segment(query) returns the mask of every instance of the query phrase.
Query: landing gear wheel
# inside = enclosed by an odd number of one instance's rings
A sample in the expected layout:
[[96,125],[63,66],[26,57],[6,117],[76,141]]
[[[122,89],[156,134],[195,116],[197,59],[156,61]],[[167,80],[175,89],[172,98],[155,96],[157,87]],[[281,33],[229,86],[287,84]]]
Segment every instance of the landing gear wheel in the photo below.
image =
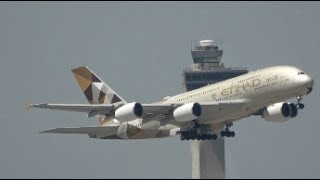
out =
[[300,103],[301,104],[297,104],[297,108],[300,109],[304,109],[304,104]]
[[215,134],[212,135],[212,140],[216,140],[217,139],[217,135]]
[[230,137],[234,137],[235,136],[235,132],[231,131],[233,132],[230,132]]
[[190,137],[188,136],[185,137],[186,140],[190,140]]
[[235,136],[235,132],[231,131],[221,131],[220,135],[223,137],[234,137]]
[[185,138],[182,134],[180,137],[180,140],[184,141],[185,139]]
[[234,137],[235,136],[235,132],[229,130],[229,128],[233,126],[233,122],[230,122],[225,124],[225,129],[224,130],[220,132],[220,135],[223,137]]
[[208,136],[204,135],[199,136],[201,137],[201,140],[206,140],[208,138],[206,137]]
[[192,137],[189,139],[194,140],[197,138],[195,136],[190,136]]
[[204,124],[200,124],[196,121],[194,121],[192,126],[184,128],[181,129],[181,134],[180,139],[183,140],[203,140],[201,141],[208,140],[213,140],[217,139],[217,136],[209,126]]

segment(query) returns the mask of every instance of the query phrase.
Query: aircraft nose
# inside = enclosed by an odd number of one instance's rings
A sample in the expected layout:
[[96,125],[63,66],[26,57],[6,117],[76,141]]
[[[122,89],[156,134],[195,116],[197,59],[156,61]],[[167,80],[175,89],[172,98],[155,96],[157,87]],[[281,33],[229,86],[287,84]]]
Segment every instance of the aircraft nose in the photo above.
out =
[[308,89],[307,94],[308,94],[312,91],[313,87],[314,81],[309,75],[305,74],[300,74],[302,75],[298,75],[296,79],[296,82],[299,86],[303,86],[307,88]]
[[302,75],[298,75],[296,79],[296,83],[300,85],[306,85],[310,86],[308,85],[313,85],[313,80],[309,75],[305,74],[300,74]]
[[308,84],[307,88],[308,90],[306,94],[308,95],[308,94],[312,92],[314,83],[314,80],[310,77],[311,80],[310,81]]
[[313,87],[314,80],[308,75],[305,75],[305,79],[304,80],[305,84],[309,87]]

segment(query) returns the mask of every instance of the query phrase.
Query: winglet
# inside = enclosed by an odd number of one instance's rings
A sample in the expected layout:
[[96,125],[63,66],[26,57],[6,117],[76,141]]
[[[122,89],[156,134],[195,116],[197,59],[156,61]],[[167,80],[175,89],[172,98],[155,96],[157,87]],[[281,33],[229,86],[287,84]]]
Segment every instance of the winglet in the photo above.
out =
[[24,104],[24,109],[26,112],[30,110],[31,106],[31,105],[27,99]]

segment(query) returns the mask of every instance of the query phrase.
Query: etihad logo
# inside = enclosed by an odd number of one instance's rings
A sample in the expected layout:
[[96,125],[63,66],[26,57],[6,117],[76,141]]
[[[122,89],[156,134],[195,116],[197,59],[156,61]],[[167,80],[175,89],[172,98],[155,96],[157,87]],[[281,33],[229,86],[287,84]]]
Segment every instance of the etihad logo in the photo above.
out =
[[255,79],[251,81],[244,82],[241,84],[235,85],[237,86],[232,86],[229,88],[223,89],[221,92],[221,94],[222,96],[226,96],[231,95],[235,93],[239,93],[241,91],[246,91],[251,88],[257,87],[259,86],[261,82],[260,79]]

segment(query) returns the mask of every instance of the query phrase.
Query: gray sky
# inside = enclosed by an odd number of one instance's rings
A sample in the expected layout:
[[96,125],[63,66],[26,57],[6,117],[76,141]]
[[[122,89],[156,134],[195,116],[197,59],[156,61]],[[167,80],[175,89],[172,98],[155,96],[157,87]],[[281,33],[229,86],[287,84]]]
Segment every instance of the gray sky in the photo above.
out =
[[223,61],[226,65],[245,66],[252,70],[269,66],[284,64],[300,67],[316,79],[314,92],[303,100],[307,107],[294,119],[282,124],[268,123],[258,117],[252,117],[236,122],[233,127],[237,134],[236,138],[226,139],[226,156],[227,178],[320,178],[320,144],[318,131],[320,124],[318,116],[319,106],[319,91],[320,3],[315,2],[129,2],[0,2],[0,75],[1,79],[0,96],[0,178],[191,178],[191,158],[189,142],[181,142],[178,137],[164,139],[127,141],[90,139],[85,135],[66,135],[38,134],[39,130],[56,127],[97,125],[95,118],[87,119],[86,114],[82,114],[44,110],[33,110],[27,113],[23,111],[23,104],[26,99],[34,103],[87,103],[69,69],[86,64],[92,69],[128,101],[149,102],[156,101],[163,97],[184,91],[182,83],[182,68],[191,63],[190,44],[192,39],[216,39],[223,40],[224,54]]

